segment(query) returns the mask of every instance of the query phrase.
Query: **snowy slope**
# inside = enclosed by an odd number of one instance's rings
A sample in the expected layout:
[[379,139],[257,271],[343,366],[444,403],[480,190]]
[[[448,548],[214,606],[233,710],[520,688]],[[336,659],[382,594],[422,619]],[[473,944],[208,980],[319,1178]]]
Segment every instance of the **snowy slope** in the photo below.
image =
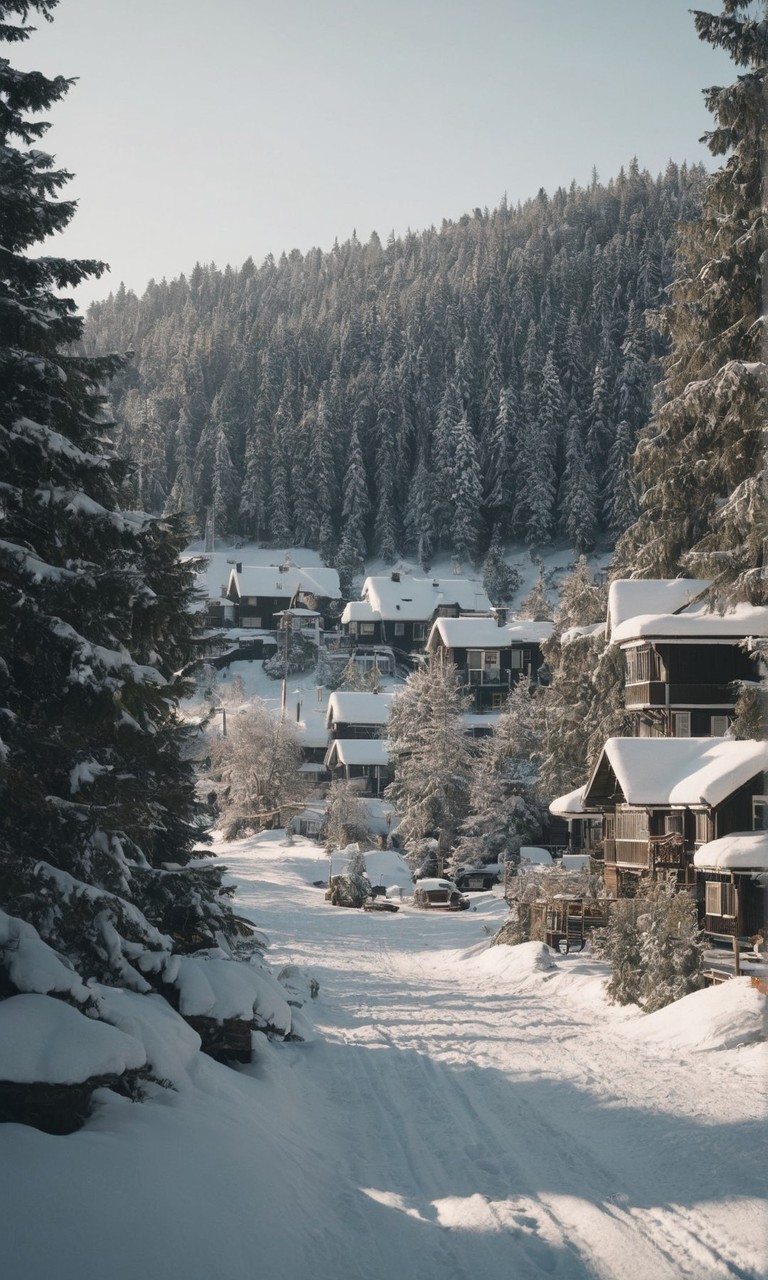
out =
[[134,996],[115,1004],[114,1025],[145,1043],[151,1034],[167,1048],[163,1067],[178,1085],[138,1107],[108,1094],[85,1130],[63,1139],[8,1124],[1,1129],[0,1228],[3,1280],[137,1280],[392,1280],[481,1280],[484,1276],[618,1280],[755,1280],[764,1275],[766,1213],[763,1154],[765,1043],[736,1048],[706,1048],[713,1030],[742,1018],[753,1033],[765,1010],[745,980],[694,996],[698,1008],[681,1019],[669,1010],[649,1018],[604,1004],[604,967],[583,956],[553,957],[539,945],[488,948],[489,934],[505,916],[504,903],[494,894],[471,895],[476,910],[448,916],[408,907],[388,916],[330,907],[313,883],[327,875],[327,861],[318,846],[267,833],[221,849],[240,887],[238,905],[271,935],[273,965],[297,966],[320,981],[319,996],[308,1004],[319,1034],[311,1043],[272,1044],[261,1038],[258,1064],[234,1071],[208,1061],[159,1014],[163,1002]]

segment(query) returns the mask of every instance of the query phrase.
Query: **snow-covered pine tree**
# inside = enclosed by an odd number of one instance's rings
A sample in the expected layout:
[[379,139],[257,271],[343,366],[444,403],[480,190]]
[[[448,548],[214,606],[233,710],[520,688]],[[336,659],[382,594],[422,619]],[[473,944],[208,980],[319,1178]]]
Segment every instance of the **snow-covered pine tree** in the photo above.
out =
[[480,511],[482,499],[482,486],[477,453],[477,445],[465,411],[456,426],[454,434],[453,479],[452,499],[453,505],[453,517],[451,529],[451,549],[460,561],[475,561],[479,539]]
[[468,813],[475,743],[466,733],[463,716],[468,700],[461,694],[455,667],[439,658],[432,657],[423,668],[413,672],[393,703],[387,730],[393,779],[386,792],[401,816],[399,834],[407,844],[432,836],[438,840],[437,872],[441,874],[461,823]]
[[[541,783],[544,794],[550,797],[569,791],[584,783],[591,763],[607,737],[622,732],[624,722],[623,703],[623,674],[620,652],[614,647],[606,645],[603,626],[607,605],[607,588],[594,584],[585,559],[582,555],[571,575],[564,581],[552,636],[542,647],[550,674],[550,683],[545,693],[541,756]],[[583,634],[573,633],[573,628],[584,628]]]
[[521,845],[537,843],[542,837],[547,817],[546,805],[537,790],[538,770],[537,762],[543,735],[543,691],[530,689],[524,679],[514,686],[491,736],[480,741],[473,769],[469,816],[463,821],[461,837],[452,855],[452,865],[517,861]]
[[335,563],[340,576],[342,598],[351,598],[353,578],[363,575],[367,550],[366,529],[370,506],[357,422],[354,422],[349,445],[347,465],[343,482],[342,537]]
[[641,494],[641,515],[618,545],[618,569],[650,576],[667,576],[685,572],[714,579],[714,595],[724,603],[747,600],[757,604],[766,600],[765,548],[768,543],[768,487],[766,483],[766,433],[768,429],[768,373],[765,356],[765,249],[768,219],[765,179],[766,82],[768,73],[768,8],[764,0],[724,0],[720,14],[695,12],[694,19],[699,38],[728,52],[741,71],[733,85],[708,89],[705,100],[716,121],[706,140],[713,155],[727,157],[705,189],[702,215],[682,228],[678,276],[671,289],[672,300],[666,318],[672,348],[664,363],[663,398],[636,450],[636,473]]
[[[185,537],[178,522],[120,510],[117,499],[126,468],[111,452],[101,386],[121,363],[114,357],[87,359],[70,353],[82,334],[74,302],[60,292],[103,270],[100,263],[28,256],[31,245],[68,225],[75,206],[56,197],[69,176],[35,145],[49,127],[38,116],[66,94],[70,81],[15,69],[0,59],[0,160],[3,195],[0,270],[0,464],[3,529],[0,564],[0,907],[32,925],[81,975],[145,992],[151,986],[140,965],[141,954],[193,950],[233,931],[233,919],[222,898],[219,873],[191,861],[201,830],[192,766],[182,759],[183,734],[177,720],[177,700],[186,687],[181,673],[196,655],[193,572],[177,558]],[[27,39],[30,10],[48,19],[56,0],[5,0],[0,37],[10,42]],[[1,994],[11,996],[16,988],[5,977]]]
[[520,616],[529,620],[540,621],[550,620],[553,616],[553,609],[548,597],[544,580],[543,562],[538,560],[538,574],[537,579],[530,591],[520,604]]
[[492,604],[496,606],[507,604],[519,588],[521,579],[519,572],[508,565],[504,557],[498,525],[494,530],[483,566],[483,587]]
[[639,922],[642,929],[640,941],[640,980],[639,999],[645,1012],[651,1013],[703,987],[703,943],[699,928],[695,898],[669,881],[660,881],[650,887],[643,897],[642,912]]

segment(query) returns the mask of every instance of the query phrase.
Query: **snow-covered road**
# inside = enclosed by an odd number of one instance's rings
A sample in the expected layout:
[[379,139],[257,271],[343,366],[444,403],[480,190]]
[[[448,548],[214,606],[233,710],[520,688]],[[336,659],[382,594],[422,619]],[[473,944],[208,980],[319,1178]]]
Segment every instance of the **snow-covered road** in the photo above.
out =
[[321,982],[313,1011],[321,1037],[305,1050],[300,1070],[316,1117],[318,1138],[333,1159],[331,1217],[325,1220],[314,1263],[315,1280],[358,1277],[362,1280],[468,1280],[493,1275],[627,1278],[633,1280],[761,1276],[766,1256],[766,1219],[759,1174],[765,1165],[759,1131],[765,1115],[756,1047],[709,1054],[676,1052],[626,1037],[639,1015],[606,1008],[600,996],[599,966],[571,956],[542,971],[537,947],[484,949],[488,931],[505,915],[502,901],[476,896],[477,911],[449,916],[403,908],[396,916],[331,909],[307,882],[323,876],[322,859],[314,873],[304,851],[265,844],[261,860],[244,844],[226,856],[240,883],[240,900],[272,936],[275,960],[305,965]]
[[278,1280],[484,1280],[488,1277],[623,1280],[765,1280],[768,1251],[765,1142],[766,1000],[744,977],[649,1016],[605,1005],[601,966],[580,957],[552,957],[542,946],[487,947],[506,912],[500,897],[475,895],[475,910],[449,916],[405,907],[392,916],[332,908],[312,882],[328,875],[322,852],[305,840],[289,845],[274,833],[220,848],[239,886],[236,906],[269,934],[274,971],[295,964],[291,982],[306,989],[308,973],[320,982],[318,998],[306,1002],[318,1034],[302,1043],[273,1043],[260,1036],[257,1063],[232,1071],[197,1052],[195,1035],[156,996],[131,998],[160,1021],[150,1056],[174,1088],[153,1087],[142,1106],[105,1091],[85,1128],[68,1137],[54,1137],[20,1125],[0,1125],[0,1275],[3,1280]]

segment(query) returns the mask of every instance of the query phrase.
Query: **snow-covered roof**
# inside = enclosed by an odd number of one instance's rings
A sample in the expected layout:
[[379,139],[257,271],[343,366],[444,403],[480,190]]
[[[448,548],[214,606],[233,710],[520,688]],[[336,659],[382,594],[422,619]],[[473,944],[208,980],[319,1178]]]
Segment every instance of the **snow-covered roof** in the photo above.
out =
[[326,727],[330,727],[333,723],[345,723],[363,725],[385,725],[388,721],[395,690],[383,690],[378,693],[359,691],[335,691],[330,695],[325,721]]
[[594,815],[595,811],[585,808],[584,799],[585,786],[582,786],[553,800],[549,806],[550,813],[557,817],[570,818]]
[[452,618],[442,617],[436,619],[431,631],[427,647],[431,649],[435,647],[439,638],[448,649],[465,648],[500,649],[520,645],[543,642],[551,636],[555,624],[548,621],[539,622],[521,619],[515,619],[500,626],[493,617],[466,617]]
[[387,765],[389,761],[389,745],[387,741],[382,739],[335,739],[330,745],[326,754],[325,761],[328,766],[335,760],[344,765]]
[[611,738],[606,742],[589,783],[584,789],[584,802],[589,803],[593,783],[599,772],[604,758],[608,760],[627,803],[633,805],[716,806],[756,775],[768,769],[768,744],[756,741],[735,741],[719,738]]
[[361,594],[369,603],[372,610],[385,620],[406,621],[427,621],[439,606],[457,605],[462,609],[482,613],[490,613],[491,604],[480,581],[457,577],[443,578],[417,578],[402,572],[395,581],[392,576],[372,576],[365,579]]
[[607,631],[609,639],[613,640],[615,629],[630,619],[647,614],[671,614],[683,608],[710,586],[710,580],[678,579],[617,579],[610,584],[608,600]]
[[611,638],[613,644],[629,643],[641,639],[662,639],[707,642],[729,642],[742,640],[749,636],[768,637],[768,608],[742,604],[722,615],[713,610],[704,602],[676,614],[643,614],[630,618],[614,628]]
[[456,885],[452,882],[445,879],[437,878],[422,878],[417,881],[415,885],[416,889],[428,892],[432,891],[445,890],[452,892],[458,892]]
[[730,870],[751,870],[768,871],[768,831],[734,833],[702,845],[694,854],[694,866],[698,868],[721,871]]
[[350,622],[371,621],[380,620],[380,615],[373,610],[369,602],[365,601],[351,601],[347,603],[341,617],[342,624],[349,624]]
[[240,572],[235,566],[231,571],[229,583],[235,582],[240,596],[291,597],[299,590],[321,597],[336,599],[341,595],[338,572],[334,569],[312,565],[311,569],[296,566],[264,565],[250,566],[244,563]]

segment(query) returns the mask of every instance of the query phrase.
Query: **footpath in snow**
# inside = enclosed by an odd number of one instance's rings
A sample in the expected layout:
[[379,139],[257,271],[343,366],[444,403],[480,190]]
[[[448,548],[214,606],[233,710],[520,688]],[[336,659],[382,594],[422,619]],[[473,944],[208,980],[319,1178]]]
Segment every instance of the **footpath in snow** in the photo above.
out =
[[449,916],[405,906],[395,915],[332,908],[312,883],[327,876],[327,863],[317,846],[273,833],[220,848],[239,886],[237,907],[270,936],[273,967],[297,966],[296,986],[305,989],[310,974],[321,986],[307,1008],[316,1028],[304,1043],[261,1043],[258,1063],[231,1071],[204,1058],[183,1038],[165,1046],[165,1068],[176,1086],[137,1106],[108,1093],[90,1123],[64,1139],[12,1124],[1,1127],[0,1255],[4,1280],[136,1280],[392,1280],[479,1280],[487,1276],[670,1280],[762,1279],[768,1254],[765,1144],[766,1000],[745,978],[699,994],[649,1017],[607,1005],[602,995],[603,967],[582,956],[555,957],[539,944],[489,948],[487,942],[507,913],[498,895],[472,895],[474,910]]

